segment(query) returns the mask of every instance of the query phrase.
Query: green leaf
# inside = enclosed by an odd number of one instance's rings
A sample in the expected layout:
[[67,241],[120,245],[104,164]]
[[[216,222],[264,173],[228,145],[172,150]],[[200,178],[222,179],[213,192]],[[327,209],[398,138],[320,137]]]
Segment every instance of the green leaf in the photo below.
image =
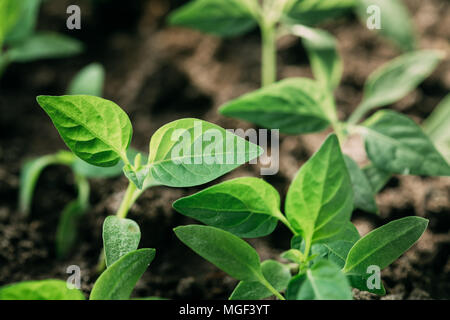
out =
[[176,235],[181,241],[195,252],[231,276],[242,281],[259,281],[263,276],[260,264],[260,259],[257,253],[248,243],[236,236],[226,231],[214,227],[195,225],[176,227],[174,231]]
[[140,229],[137,223],[130,219],[125,219],[114,216],[108,216],[103,223],[103,240],[106,266],[109,267],[123,256],[132,251],[136,250],[139,244],[141,234]]
[[375,194],[379,192],[387,183],[390,179],[392,175],[391,173],[382,170],[376,167],[372,164],[369,164],[362,169],[363,172],[367,178]]
[[337,50],[336,40],[333,35],[323,30],[311,28],[301,25],[295,25],[290,28],[291,33],[302,38],[304,47],[307,51],[311,65],[312,71],[316,80],[328,90],[333,91],[339,84],[341,80],[343,69],[343,65],[342,60]]
[[67,92],[70,95],[89,95],[101,97],[102,95],[104,85],[105,71],[102,65],[98,63],[93,63],[83,68],[83,69],[78,72],[69,85]]
[[300,264],[304,262],[306,259],[302,252],[300,250],[296,249],[289,249],[281,254],[280,256],[284,259],[288,260],[294,263]]
[[416,88],[421,82],[431,74],[443,57],[442,53],[438,51],[428,50],[423,50],[402,55],[385,64],[370,75],[365,84],[363,101],[357,109],[352,115],[349,120],[351,123],[355,123],[364,114],[374,108],[391,104],[401,99]]
[[353,192],[350,179],[343,156],[340,149],[339,142],[336,135],[332,134],[326,140],[321,147],[301,168],[294,179],[289,188],[286,199],[286,215],[293,228],[298,231],[309,245],[315,242],[323,241],[335,235],[348,223],[353,207]]
[[226,37],[239,35],[247,32],[256,27],[256,22],[253,17],[251,9],[248,4],[249,1],[235,0],[194,0],[172,12],[169,18],[169,24],[196,29],[204,32]]
[[144,183],[149,171],[148,167],[141,167],[136,169],[134,168],[129,164],[123,168],[123,172],[126,177],[139,189],[143,189]]
[[27,161],[23,166],[21,171],[20,178],[19,201],[19,210],[26,215],[28,215],[31,209],[31,205],[35,187],[41,173],[46,167],[50,165],[59,164],[69,165],[73,162],[73,157],[70,153],[66,152],[62,152],[52,155],[48,155]]
[[[75,160],[72,164],[72,169],[78,174],[88,178],[106,178],[120,176],[123,172],[124,163],[122,159],[115,165],[111,167],[100,167],[92,165],[81,159],[75,156]],[[127,157],[130,163],[132,162],[136,155],[141,152],[131,147],[127,148]],[[146,162],[148,157],[146,154],[144,157]]]
[[425,132],[430,138],[433,142],[438,150],[443,154],[448,163],[450,163],[450,98],[450,94],[448,94],[438,106],[434,110],[430,116],[425,120],[422,126]]
[[295,2],[290,9],[287,14],[292,19],[299,23],[307,25],[314,25],[324,21],[338,17],[346,13],[351,12],[351,9],[354,8],[357,2],[356,0],[292,0]]
[[131,293],[137,282],[153,260],[155,256],[155,249],[140,249],[130,252],[123,256],[102,273],[95,283],[90,296],[90,300],[126,300],[130,298]]
[[0,300],[85,300],[85,298],[81,291],[77,289],[69,289],[65,281],[53,279],[47,279],[49,280],[31,281],[26,281],[7,285],[0,288]]
[[344,159],[350,176],[353,188],[354,196],[354,207],[371,213],[379,213],[377,205],[375,201],[375,193],[370,182],[367,177],[364,173],[359,167],[357,163],[348,156],[344,155]]
[[396,112],[388,110],[379,111],[363,123],[362,131],[365,141],[365,146],[367,154],[370,159],[376,167],[388,172],[402,174],[438,176],[446,176],[450,175],[450,167],[441,154],[437,151],[428,137],[416,123],[407,117]]
[[293,277],[288,286],[286,294],[286,298],[289,300],[352,300],[352,292],[346,277],[336,265],[329,261],[321,260],[313,265],[310,269],[307,269],[305,273]]
[[321,244],[317,244],[317,246],[323,246],[326,250],[327,254],[327,259],[331,261],[341,268],[343,268],[348,254],[350,250],[353,246],[360,238],[359,233],[354,225],[349,221],[346,226],[339,234],[328,241]]
[[126,151],[132,138],[132,127],[129,119],[126,113],[117,105],[110,101],[97,97],[81,95],[75,96],[38,96],[37,101],[50,117],[67,146],[79,157],[83,160],[93,165],[104,167],[113,166],[119,162],[120,158],[126,159]]
[[368,275],[348,275],[347,277],[352,287],[360,290],[383,296],[386,294],[386,291],[383,284],[381,280],[380,281],[380,287],[378,288],[369,288],[367,284],[368,276],[370,276],[370,274],[366,274]]
[[65,207],[61,214],[57,229],[55,242],[56,246],[56,254],[58,258],[62,258],[66,257],[76,242],[77,232],[78,227],[81,216],[84,214],[87,208],[85,204],[81,204],[79,200],[74,200],[69,203]]
[[17,22],[20,16],[22,8],[23,3],[21,1],[13,0],[0,0],[0,49],[2,49],[3,43],[6,37]]
[[279,129],[281,133],[292,134],[301,134],[321,131],[327,128],[335,118],[334,104],[331,95],[316,82],[310,79],[304,78],[290,78],[264,87],[229,102],[220,108],[220,113],[226,116],[242,119],[270,129]]
[[230,232],[240,237],[248,238],[261,237],[270,234],[275,228],[277,224],[277,218],[281,213],[279,212],[280,204],[280,198],[278,193],[272,186],[261,179],[248,177],[244,178],[238,178],[215,185],[193,195],[179,199],[173,203],[173,206],[178,212],[207,224]]
[[415,217],[411,216],[396,220],[389,223],[372,231],[356,242],[348,254],[343,271],[349,274],[366,274],[368,266],[375,265],[381,269],[385,268],[399,257],[415,243],[421,236],[425,230],[428,224],[428,220],[420,217]]
[[380,26],[379,33],[393,41],[396,44],[403,50],[408,50],[406,51],[414,50],[416,46],[415,32],[412,20],[408,10],[401,0],[357,0],[358,5],[356,11],[359,16],[362,23],[366,26],[368,19],[379,11],[367,13],[368,7],[374,5],[379,8],[380,20]]
[[16,42],[22,41],[31,35],[34,31],[41,3],[41,0],[22,0],[18,1],[14,0],[12,1],[18,2],[22,2],[21,10],[20,15],[18,21],[12,29],[8,33],[5,41],[13,46]]
[[[286,289],[291,277],[290,271],[288,267],[274,260],[265,260],[261,265],[262,272],[267,281],[278,291]],[[236,286],[229,299],[232,300],[259,300],[270,297],[274,294],[258,281],[242,281]]]
[[80,53],[84,50],[81,42],[63,35],[45,32],[40,32],[34,34],[10,49],[8,53],[11,61],[24,63],[25,62],[29,62],[41,59],[60,58],[69,57]]
[[262,154],[263,149],[256,145],[214,124],[201,120],[188,118],[171,122],[158,129],[152,137],[150,143],[150,153],[148,164],[150,171],[149,176],[156,182],[162,185],[174,187],[188,187],[206,183],[215,179]]

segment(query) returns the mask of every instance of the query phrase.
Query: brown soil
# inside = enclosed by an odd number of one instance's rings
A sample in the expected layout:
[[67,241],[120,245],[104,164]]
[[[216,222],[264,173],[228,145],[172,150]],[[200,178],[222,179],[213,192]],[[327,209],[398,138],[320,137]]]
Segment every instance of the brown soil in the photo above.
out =
[[[23,218],[16,209],[20,167],[24,159],[57,151],[65,147],[48,118],[34,101],[37,94],[62,94],[71,78],[79,69],[90,62],[100,61],[107,69],[105,97],[115,101],[127,111],[134,126],[133,146],[144,151],[153,132],[167,122],[184,117],[198,117],[228,128],[249,128],[250,124],[222,117],[216,111],[222,103],[259,87],[259,36],[257,32],[234,39],[223,40],[193,31],[166,27],[163,20],[168,11],[184,2],[180,0],[124,1],[108,1],[93,8],[89,0],[74,1],[81,6],[83,14],[82,31],[68,32],[65,28],[65,10],[74,0],[47,1],[41,12],[39,28],[67,33],[81,39],[87,46],[86,54],[71,59],[42,61],[24,65],[12,65],[0,81],[0,285],[29,279],[66,278],[65,267],[74,264],[81,266],[83,291],[89,292],[97,276],[94,269],[101,246],[101,225],[105,216],[115,214],[127,183],[124,178],[92,181],[91,208],[82,221],[79,242],[68,259],[57,261],[54,250],[55,229],[62,208],[74,195],[71,173],[67,168],[53,167],[45,170],[38,184],[31,217]],[[356,211],[353,220],[362,234],[391,220],[412,215],[430,218],[430,226],[419,242],[396,262],[382,273],[388,295],[382,299],[450,299],[450,224],[450,179],[395,176],[376,198],[382,214],[376,216]],[[157,248],[157,257],[138,285],[135,296],[155,295],[170,298],[226,299],[237,282],[189,250],[177,240],[172,231],[173,227],[194,222],[176,213],[170,204],[178,198],[199,190],[203,187],[186,189],[157,188],[146,191],[128,215],[140,224],[143,235],[141,246]],[[345,65],[343,81],[336,94],[341,117],[346,117],[361,99],[361,88],[366,77],[378,66],[399,54],[391,44],[363,27],[353,16],[324,26],[338,38]],[[450,3],[444,0],[407,0],[407,4],[413,14],[421,48],[437,48],[450,53]],[[450,89],[450,61],[448,57],[433,75],[409,96],[392,106],[419,122],[426,118]],[[280,155],[280,173],[266,177],[284,197],[290,182],[296,171],[320,145],[327,133],[297,137],[282,136]],[[305,52],[297,38],[284,38],[279,43],[279,77],[311,76]],[[289,246],[289,232],[281,225],[271,236],[251,241],[263,259],[275,258]],[[259,176],[258,167],[246,165],[220,179],[225,180],[239,176]],[[347,145],[345,150],[361,163],[365,157],[359,141]],[[377,298],[369,294],[354,292],[357,299]]]

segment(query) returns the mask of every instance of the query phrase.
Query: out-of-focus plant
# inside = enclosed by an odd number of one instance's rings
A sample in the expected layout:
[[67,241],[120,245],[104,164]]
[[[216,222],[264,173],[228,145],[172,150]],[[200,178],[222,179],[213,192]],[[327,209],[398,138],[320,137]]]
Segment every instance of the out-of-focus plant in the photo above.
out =
[[[324,76],[315,80],[304,78],[294,78],[283,80],[250,93],[229,102],[220,108],[220,112],[227,116],[243,119],[267,128],[275,128],[286,134],[303,134],[323,131],[332,126],[342,143],[351,135],[358,134],[364,138],[366,153],[372,164],[361,170],[351,158],[345,158],[355,187],[355,207],[370,212],[378,212],[374,196],[384,185],[392,174],[436,176],[450,176],[450,166],[421,127],[404,115],[391,110],[380,110],[361,123],[363,116],[377,108],[391,104],[406,96],[422,82],[435,68],[443,56],[441,52],[429,50],[410,52],[400,56],[376,70],[365,82],[363,100],[346,121],[338,120],[336,104],[331,89],[339,84],[342,75],[334,67],[338,62],[318,56],[318,63],[312,66],[317,69],[315,73]],[[431,134],[442,137],[442,141],[447,141],[445,125],[448,121],[448,109],[445,102],[438,118],[445,126],[440,125],[438,130],[433,128],[439,124],[436,120],[426,125]],[[441,144],[439,138],[432,138]]]
[[[405,50],[411,50],[415,48],[415,39],[410,17],[408,12],[400,0],[247,0],[194,0],[175,10],[169,17],[169,24],[187,27],[224,37],[230,37],[245,34],[258,26],[261,32],[262,49],[261,82],[262,86],[268,85],[276,81],[276,40],[289,33],[303,38],[303,42],[313,65],[316,63],[316,55],[331,56],[337,55],[334,37],[327,32],[313,27],[327,20],[336,18],[344,14],[355,11],[365,23],[368,18],[367,10],[372,4],[379,8],[382,19],[382,26],[380,32],[391,39],[401,48]],[[335,73],[339,73],[340,63],[334,65]],[[315,76],[323,78],[319,73]],[[325,59],[333,62],[337,60]]]
[[68,57],[80,53],[83,49],[82,44],[77,40],[60,34],[35,30],[41,0],[0,0],[0,75],[9,64],[15,62],[22,63],[29,62],[41,59]]
[[[203,222],[209,226],[190,225],[176,228],[175,232],[178,238],[198,254],[240,281],[229,299],[263,299],[274,295],[279,299],[305,300],[352,299],[351,287],[381,295],[386,294],[378,272],[391,264],[418,240],[427,227],[428,220],[418,217],[407,217],[393,221],[374,230],[361,238],[350,219],[353,208],[355,186],[348,171],[346,160],[341,151],[336,135],[331,134],[318,151],[301,167],[289,188],[285,203],[285,215],[280,210],[280,198],[278,192],[263,180],[255,178],[239,178],[218,184],[190,196],[177,200],[173,205],[176,210],[185,215]],[[280,256],[290,261],[290,265],[271,260],[260,262],[257,252],[241,238],[253,238],[265,236],[273,232],[278,222],[284,223],[293,234],[290,249]]]

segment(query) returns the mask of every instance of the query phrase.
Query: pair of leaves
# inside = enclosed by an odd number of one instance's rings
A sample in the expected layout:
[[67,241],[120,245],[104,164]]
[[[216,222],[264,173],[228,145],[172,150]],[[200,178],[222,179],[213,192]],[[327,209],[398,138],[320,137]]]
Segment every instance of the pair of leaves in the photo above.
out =
[[49,279],[50,280],[30,281],[25,281],[0,287],[0,300],[85,300],[85,298],[81,291],[77,289],[69,289],[66,282],[61,280]]
[[450,166],[433,145],[428,136],[424,133],[420,127],[407,117],[393,111],[385,110],[379,111],[363,123],[362,131],[365,141],[365,146],[368,156],[375,166],[380,169],[391,173],[436,176],[446,176],[450,175]]
[[155,256],[155,249],[137,249],[140,239],[140,229],[136,222],[130,219],[124,219],[114,216],[110,216],[105,219],[103,226],[103,236],[105,259],[107,268],[100,276],[95,283],[90,298],[92,300],[124,300],[129,298],[137,282],[153,260]]
[[171,25],[181,26],[196,29],[205,32],[225,37],[234,36],[245,33],[256,27],[256,21],[253,16],[252,7],[254,7],[253,0],[194,0],[172,12],[168,19]]
[[274,293],[267,286],[269,285],[276,288],[284,288],[288,279],[288,272],[284,267],[274,261],[265,263],[263,268],[257,252],[247,243],[238,237],[226,231],[210,226],[191,225],[189,226],[178,227],[174,229],[175,234],[181,241],[195,252],[234,278],[242,281],[235,290],[230,298],[235,299],[260,298],[269,296]]
[[260,89],[242,96],[226,104],[219,109],[220,113],[224,115],[241,119],[246,120],[269,129],[279,129],[281,133],[292,134],[301,134],[321,131],[327,128],[330,124],[336,120],[333,98],[329,92],[316,82],[310,79],[304,78],[290,78],[264,87]]
[[[234,169],[244,163],[259,156],[264,151],[256,145],[247,141],[216,125],[196,119],[181,119],[167,124],[156,131],[150,142],[150,154],[146,168],[149,172],[145,180],[137,167],[125,171],[129,177],[134,179],[138,186],[144,188],[152,184],[158,184],[175,187],[185,187],[206,183]],[[127,164],[126,154],[132,135],[132,127],[129,119],[125,112],[113,102],[97,97],[82,95],[74,96],[41,96],[37,98],[38,102],[50,117],[61,136],[68,146],[78,157],[95,166],[107,167],[115,165],[122,159]]]

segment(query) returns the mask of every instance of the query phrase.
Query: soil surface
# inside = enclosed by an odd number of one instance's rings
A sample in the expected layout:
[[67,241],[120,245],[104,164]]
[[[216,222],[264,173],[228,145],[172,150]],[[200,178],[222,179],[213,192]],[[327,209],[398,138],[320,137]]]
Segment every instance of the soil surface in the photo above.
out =
[[[106,68],[105,97],[114,101],[124,108],[130,117],[134,127],[133,147],[147,152],[149,139],[155,130],[167,122],[184,117],[197,117],[228,128],[250,128],[251,124],[223,117],[216,112],[222,103],[257,88],[259,84],[259,33],[255,31],[245,36],[224,40],[190,30],[166,27],[165,17],[169,11],[185,2],[180,0],[98,1],[95,7],[92,1],[54,0],[45,2],[40,14],[39,29],[66,33],[82,40],[86,46],[85,54],[72,58],[11,65],[0,81],[0,285],[25,280],[54,278],[67,279],[66,266],[75,265],[81,266],[83,291],[88,294],[97,276],[95,266],[102,246],[101,227],[104,218],[115,213],[126,188],[126,178],[92,180],[91,207],[81,223],[79,241],[69,257],[63,260],[56,260],[54,246],[56,226],[63,206],[75,196],[71,171],[63,167],[50,167],[44,171],[38,183],[31,216],[24,218],[17,209],[20,167],[25,159],[55,152],[65,147],[51,122],[34,100],[37,94],[63,94],[71,78],[84,66],[92,62],[101,62]],[[381,274],[388,294],[381,299],[450,299],[450,180],[446,178],[395,176],[376,198],[381,211],[380,216],[354,211],[353,220],[362,235],[394,219],[415,215],[430,219],[430,226],[418,243]],[[237,282],[196,255],[175,238],[171,228],[195,222],[176,213],[171,207],[172,201],[205,188],[177,189],[159,187],[146,191],[129,213],[129,217],[137,221],[142,231],[141,247],[157,248],[156,258],[133,292],[135,297],[156,296],[170,298],[227,299]],[[440,49],[447,52],[447,58],[421,86],[406,98],[392,106],[420,123],[450,90],[450,3],[445,0],[404,0],[413,14],[420,47]],[[336,93],[341,118],[346,118],[361,100],[363,82],[371,72],[400,53],[391,43],[368,30],[353,15],[323,26],[338,38],[345,69],[342,83]],[[303,136],[282,136],[280,144],[280,170],[277,175],[263,177],[277,188],[283,200],[291,180],[298,169],[320,145],[329,132]],[[287,37],[279,41],[279,78],[298,76],[312,77],[306,54],[299,39]],[[289,246],[290,232],[280,225],[271,236],[249,241],[256,247],[262,259],[275,258]],[[65,27],[66,7],[74,2],[82,6],[82,31],[68,31]],[[259,176],[259,167],[245,165],[213,183],[241,176]],[[364,162],[365,154],[358,139],[353,139],[344,150],[359,162]],[[376,296],[355,291],[355,299],[380,299]]]

